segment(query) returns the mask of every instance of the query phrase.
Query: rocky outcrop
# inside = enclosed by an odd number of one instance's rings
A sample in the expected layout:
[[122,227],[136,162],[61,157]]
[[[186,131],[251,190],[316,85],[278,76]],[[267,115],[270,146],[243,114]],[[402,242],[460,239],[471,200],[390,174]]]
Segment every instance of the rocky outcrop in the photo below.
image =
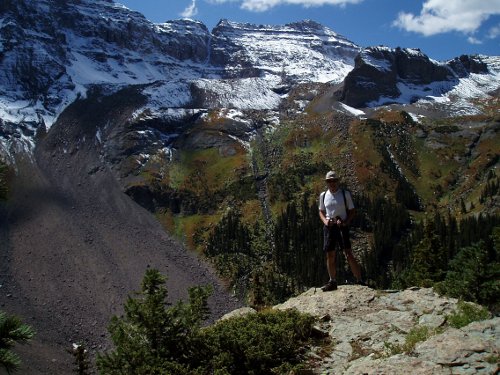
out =
[[[416,49],[392,49],[385,47],[370,47],[363,50],[355,59],[355,67],[346,77],[340,99],[347,105],[358,108],[366,106],[383,98],[380,104],[388,104],[392,102],[397,102],[402,93],[400,85],[417,85],[422,86],[437,82],[447,81],[455,79],[455,75],[449,67],[431,60],[424,54]],[[417,94],[414,100],[418,99]]]
[[430,59],[418,49],[404,49],[400,48],[392,49],[385,47],[370,47],[365,49],[356,57],[354,69],[346,76],[342,90],[337,93],[338,97],[347,105],[358,108],[363,107],[396,103],[414,102],[429,95],[439,96],[450,90],[459,83],[459,78],[464,78],[472,74],[485,74],[489,71],[487,64],[478,56],[471,56],[463,55],[446,63],[440,63]]
[[478,56],[461,55],[461,56],[453,59],[448,62],[448,66],[456,73],[458,77],[465,77],[472,73],[480,74],[484,74],[488,72],[487,64],[482,61]]
[[[273,308],[280,309],[288,309],[293,308],[320,318],[317,330],[330,338],[333,344],[331,352],[325,356],[311,353],[318,365],[314,372],[318,374],[492,374],[497,370],[498,351],[500,346],[498,331],[500,327],[500,318],[496,318],[472,323],[460,330],[446,326],[447,315],[454,313],[457,309],[458,300],[439,296],[430,289],[413,288],[402,291],[379,291],[363,286],[341,286],[335,291],[326,293],[314,288]],[[416,328],[425,326],[434,333],[425,340],[417,343],[409,353],[396,349],[404,346],[408,333]],[[247,307],[243,310],[235,310],[224,318],[250,312]]]

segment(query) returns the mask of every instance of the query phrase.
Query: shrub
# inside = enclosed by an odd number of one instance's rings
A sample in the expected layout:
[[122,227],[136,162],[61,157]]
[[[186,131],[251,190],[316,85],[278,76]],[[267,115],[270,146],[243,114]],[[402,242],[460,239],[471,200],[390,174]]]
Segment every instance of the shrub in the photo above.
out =
[[402,353],[410,354],[418,343],[424,341],[433,336],[442,332],[442,330],[438,328],[434,328],[427,326],[423,325],[413,327],[408,333],[405,338],[405,343],[401,345],[397,344],[388,343],[384,343],[385,348],[388,352],[389,356]]
[[461,328],[473,322],[487,319],[491,316],[487,309],[481,306],[472,303],[468,303],[463,301],[459,301],[457,311],[447,316],[447,320],[449,325],[455,328]]
[[116,349],[112,352],[97,356],[97,366],[100,372],[107,374],[192,374],[203,358],[203,345],[198,344],[200,325],[207,315],[207,300],[210,293],[209,289],[198,287],[189,289],[189,302],[179,302],[175,305],[167,309],[166,305],[167,291],[165,287],[165,278],[156,270],[147,270],[142,285],[142,290],[138,294],[138,298],[129,298],[125,305],[125,317],[113,317],[109,330]]
[[97,366],[100,372],[106,374],[220,374],[258,374],[285,373],[294,368],[298,368],[302,359],[302,350],[309,340],[315,318],[295,311],[266,311],[251,315],[224,320],[212,326],[201,328],[201,321],[207,317],[207,299],[210,291],[206,288],[198,287],[189,289],[189,302],[179,302],[174,306],[167,308],[166,303],[167,292],[164,286],[165,278],[156,270],[147,270],[138,298],[129,298],[125,305],[125,316],[113,318],[109,329],[116,350],[97,356]]
[[269,310],[241,317],[237,317],[220,322],[204,331],[204,341],[211,343],[211,350],[213,357],[210,364],[211,370],[217,370],[221,374],[259,374],[282,373],[283,369],[290,368],[299,364],[302,358],[301,351],[307,343],[310,337],[313,323],[315,319],[311,316],[302,314],[294,310],[281,311]]

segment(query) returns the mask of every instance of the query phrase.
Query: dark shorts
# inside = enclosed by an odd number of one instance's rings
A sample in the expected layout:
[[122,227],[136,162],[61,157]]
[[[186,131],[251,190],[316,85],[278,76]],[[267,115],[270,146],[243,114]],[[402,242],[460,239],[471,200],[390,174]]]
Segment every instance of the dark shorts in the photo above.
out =
[[335,251],[338,245],[342,249],[351,249],[351,246],[349,234],[349,226],[341,227],[336,226],[324,226],[323,230],[324,232],[324,244],[323,248],[324,252]]

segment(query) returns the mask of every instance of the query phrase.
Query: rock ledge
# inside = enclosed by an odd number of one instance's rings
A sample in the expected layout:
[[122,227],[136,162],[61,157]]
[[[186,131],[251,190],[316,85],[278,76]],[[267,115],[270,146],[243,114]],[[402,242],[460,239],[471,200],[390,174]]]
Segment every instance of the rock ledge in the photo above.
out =
[[[326,293],[317,288],[312,288],[302,294],[274,307],[276,309],[285,309],[294,308],[302,312],[321,317],[318,329],[328,333],[334,345],[332,351],[325,358],[317,356],[319,363],[314,373],[321,374],[493,374],[498,370],[497,362],[499,357],[500,340],[498,334],[500,317],[472,323],[461,329],[450,328],[446,324],[446,316],[457,310],[458,299],[442,297],[429,288],[413,288],[402,291],[379,291],[363,286],[339,286],[338,290]],[[417,344],[411,353],[391,353],[391,349],[405,344],[406,336],[414,327],[425,326],[440,332]],[[237,310],[229,314],[236,315],[249,312],[250,308],[245,308],[245,312]]]

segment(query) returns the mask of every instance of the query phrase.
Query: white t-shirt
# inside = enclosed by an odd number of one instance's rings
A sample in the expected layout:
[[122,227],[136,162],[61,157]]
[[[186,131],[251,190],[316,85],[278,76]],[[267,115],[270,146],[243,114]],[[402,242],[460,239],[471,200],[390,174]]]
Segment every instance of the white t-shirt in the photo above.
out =
[[[336,192],[332,194],[329,190],[320,194],[319,201],[319,210],[326,211],[326,218],[329,219],[339,216],[342,220],[346,220],[347,216],[345,205],[346,204],[348,209],[350,210],[354,209],[354,206],[351,195],[349,191],[345,190],[345,195],[346,201],[344,205],[344,199],[342,189],[339,188]],[[323,200],[323,195],[325,196]]]

